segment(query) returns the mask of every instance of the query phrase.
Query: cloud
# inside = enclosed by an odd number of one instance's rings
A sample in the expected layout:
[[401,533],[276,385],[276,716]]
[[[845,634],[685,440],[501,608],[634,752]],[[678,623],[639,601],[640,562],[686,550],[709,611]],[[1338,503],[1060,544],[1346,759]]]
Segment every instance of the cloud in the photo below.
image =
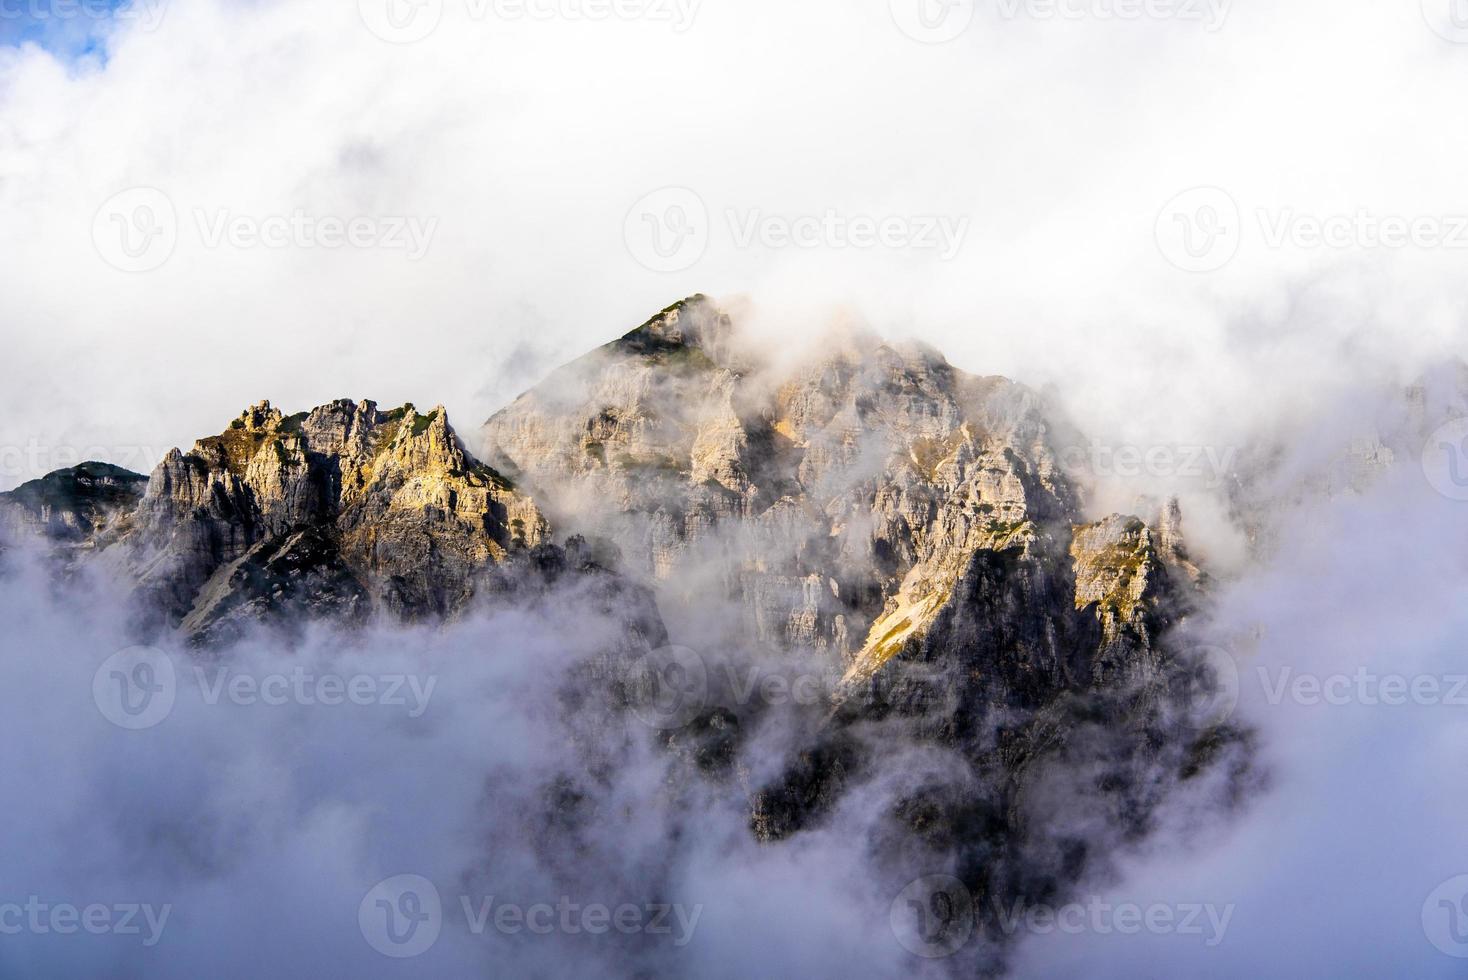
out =
[[[772,322],[808,334],[840,307],[890,333],[917,333],[966,369],[1055,385],[1089,430],[1111,443],[1235,445],[1273,417],[1357,382],[1360,372],[1402,374],[1462,336],[1454,248],[1269,247],[1264,230],[1343,215],[1445,219],[1468,211],[1453,164],[1464,152],[1458,91],[1465,52],[1432,32],[1418,10],[1316,0],[1231,11],[1219,29],[1181,15],[1131,20],[1043,16],[1040,3],[979,8],[961,35],[942,46],[913,41],[883,3],[633,3],[600,20],[570,4],[440,3],[436,29],[416,43],[390,44],[373,33],[375,5],[201,2],[170,5],[156,30],[125,23],[109,37],[106,61],[63,62],[36,47],[0,51],[0,202],[9,281],[0,312],[10,325],[0,429],[10,484],[88,449],[136,466],[153,448],[185,443],[261,397],[302,406],[344,396],[446,403],[460,423],[476,422],[559,360],[618,335],[679,295],[752,295]],[[1186,273],[1168,263],[1154,234],[1164,204],[1194,186],[1220,187],[1240,211],[1237,256],[1213,273]],[[703,257],[674,273],[645,269],[623,232],[635,202],[664,187],[691,189],[708,217]],[[109,264],[133,215],[106,211],[115,194],[134,187],[157,189],[172,210],[176,243],[158,268],[126,274]],[[962,248],[951,261],[901,235],[862,246],[852,226],[894,219],[909,233],[927,221],[967,222]],[[816,247],[735,241],[749,224],[810,231]],[[422,257],[390,245],[393,221],[437,222]],[[243,228],[234,245],[208,245],[218,227]],[[360,218],[358,245],[328,246]]]
[[1462,751],[1468,695],[1468,671],[1463,670],[1465,505],[1433,494],[1413,460],[1364,496],[1310,503],[1292,512],[1276,560],[1223,591],[1213,615],[1257,645],[1236,644],[1240,681],[1239,719],[1256,726],[1273,785],[1237,823],[1199,827],[1182,822],[1142,854],[1128,860],[1121,881],[1094,892],[1103,902],[1178,907],[1192,902],[1234,911],[1221,942],[1209,948],[1199,936],[1170,932],[1047,934],[1028,937],[1015,961],[1017,975],[1136,976],[1139,972],[1195,976],[1458,976],[1445,910],[1427,901],[1437,887],[1464,873]]
[[[196,658],[175,647],[127,648],[126,601],[104,577],[89,581],[86,605],[12,550],[7,556],[0,611],[9,639],[0,710],[0,756],[9,774],[0,803],[13,818],[0,913],[0,972],[30,975],[120,971],[161,977],[291,975],[399,976],[405,964],[449,975],[549,976],[580,968],[611,976],[675,973],[734,977],[763,965],[896,970],[906,954],[882,924],[888,900],[857,838],[823,833],[778,851],[758,844],[748,830],[748,801],[739,785],[699,781],[636,716],[607,714],[608,680],[587,667],[618,645],[619,626],[573,586],[558,587],[541,609],[491,607],[447,628],[382,628],[346,637],[322,628],[288,648],[265,636],[251,638],[222,659]],[[421,948],[390,942],[374,893],[398,910],[404,874],[437,900],[433,939]],[[76,925],[92,906],[110,911],[94,934]],[[144,686],[169,688],[163,711],[147,710]],[[764,752],[786,752],[788,734],[765,739]]]
[[[413,44],[382,40],[371,4],[175,2],[154,30],[126,23],[107,36],[106,57],[66,58],[34,46],[0,49],[0,240],[8,287],[0,292],[0,487],[91,456],[141,469],[264,397],[293,410],[343,396],[446,404],[463,431],[548,370],[692,291],[754,298],[751,320],[771,338],[812,333],[837,315],[932,342],[960,366],[1045,387],[1103,447],[1251,449],[1284,434],[1299,444],[1352,428],[1341,405],[1367,386],[1402,383],[1464,341],[1458,221],[1464,214],[1462,88],[1468,57],[1431,5],[1312,1],[1232,7],[1210,23],[1163,17],[1038,16],[1043,4],[981,6],[961,34],[938,46],[914,40],[882,2],[647,4],[604,19],[444,0],[436,29]],[[551,711],[540,667],[576,638],[541,624],[488,619],[445,635],[384,633],[345,657],[375,672],[432,667],[442,682],[422,722],[372,713],[201,706],[196,697],[148,734],[113,731],[88,701],[95,663],[121,645],[112,606],[57,605],[40,586],[11,583],[0,594],[12,646],[0,722],[14,843],[13,886],[67,901],[174,902],[165,961],[119,937],[39,937],[3,947],[6,968],[33,974],[120,962],[151,974],[195,975],[201,965],[387,974],[352,918],[367,887],[392,873],[428,875],[449,898],[494,833],[519,834],[538,769],[563,758],[538,711]],[[1247,685],[1244,710],[1261,724],[1278,787],[1234,830],[1136,864],[1118,896],[1237,905],[1225,942],[1197,958],[1187,936],[1031,938],[1024,969],[1121,975],[1155,956],[1188,972],[1446,973],[1454,966],[1423,937],[1420,903],[1459,867],[1458,723],[1454,711],[1261,704]],[[1299,514],[1278,565],[1227,589],[1217,618],[1265,630],[1252,666],[1449,673],[1460,645],[1461,512],[1403,483]],[[690,962],[730,973],[786,956],[811,971],[908,965],[890,939],[853,928],[881,906],[842,907],[866,869],[835,839],[820,835],[781,860],[744,844],[721,856],[698,845],[669,863],[669,892],[706,905]],[[1193,493],[1185,511],[1216,557],[1241,553],[1217,493],[1164,470],[1098,492],[1098,505],[1126,510],[1135,491]],[[692,190],[703,248],[655,272],[628,226],[679,233],[673,212],[628,213],[664,187]],[[542,963],[533,938],[483,940],[452,930],[431,954],[442,970]],[[967,220],[960,251],[853,244],[854,222]],[[668,825],[641,827],[623,811],[600,845],[642,856],[665,845]],[[737,243],[749,225],[810,229],[817,246]],[[619,802],[642,814],[657,766],[642,759]],[[1436,230],[1438,245],[1380,243],[1390,221]],[[738,839],[729,801],[717,801],[702,840]],[[548,889],[534,866],[509,874],[528,903]],[[421,258],[390,244],[411,219],[427,238]],[[136,187],[155,192],[148,215],[108,204]],[[1219,257],[1206,234],[1235,234],[1230,260],[1207,272]]]
[[[945,748],[914,740],[902,719],[860,725],[851,733],[863,761],[827,819],[776,844],[751,833],[751,792],[778,780],[829,706],[802,699],[798,679],[767,695],[764,681],[811,672],[810,662],[773,665],[737,647],[725,618],[685,619],[680,638],[703,645],[713,703],[735,705],[743,737],[719,773],[717,733],[701,743],[697,731],[665,732],[641,713],[610,710],[617,688],[606,668],[627,637],[604,592],[566,582],[534,602],[487,606],[444,628],[380,626],[345,635],[319,626],[288,645],[273,635],[250,636],[220,657],[171,646],[132,647],[125,587],[98,567],[68,586],[15,550],[0,570],[0,617],[8,637],[5,684],[0,685],[0,759],[9,773],[0,804],[15,817],[0,906],[0,972],[41,975],[118,970],[158,976],[305,974],[399,975],[403,960],[445,974],[554,975],[581,969],[607,975],[741,976],[796,971],[944,976],[994,962],[995,947],[977,938],[954,959],[914,958],[926,946],[899,928],[893,909],[914,877],[952,872],[952,847],[893,827],[893,805],[922,796],[939,813],[950,791],[973,820],[999,820],[982,788],[995,774]],[[1033,813],[1023,840],[988,856],[1009,872],[1045,881],[1082,841],[1101,867],[1117,854],[1118,828],[1085,778],[1117,773],[1109,732],[1085,728],[1071,762],[1046,763],[1023,807]],[[95,935],[70,928],[92,908],[115,913]],[[1175,769],[1173,741],[1144,763]],[[140,908],[154,927],[127,932]],[[622,927],[596,932],[614,914]]]

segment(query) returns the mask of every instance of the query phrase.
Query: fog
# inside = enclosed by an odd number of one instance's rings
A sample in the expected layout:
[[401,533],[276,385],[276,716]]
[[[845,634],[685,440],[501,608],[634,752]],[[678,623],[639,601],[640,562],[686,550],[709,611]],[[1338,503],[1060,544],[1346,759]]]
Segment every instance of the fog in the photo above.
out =
[[[1461,184],[1463,50],[1434,33],[1418,6],[1315,0],[1225,7],[1223,19],[1031,16],[1031,6],[981,7],[960,37],[940,46],[913,41],[884,2],[631,4],[629,17],[516,16],[503,5],[444,2],[437,29],[416,43],[390,44],[371,32],[375,5],[178,0],[103,26],[93,54],[68,58],[34,45],[0,48],[0,237],[10,285],[0,296],[8,336],[0,417],[6,487],[88,454],[141,469],[262,398],[302,407],[341,397],[446,405],[461,423],[486,416],[568,357],[626,331],[671,301],[694,292],[755,298],[775,338],[817,333],[834,309],[935,345],[960,367],[1056,388],[1107,444],[1236,446],[1277,415],[1356,385],[1359,373],[1407,377],[1463,340],[1453,216],[1466,213]],[[1169,201],[1197,186],[1222,188],[1240,210],[1234,258],[1209,273],[1177,268]],[[162,191],[176,218],[173,251],[148,272],[118,269],[110,198],[137,186]],[[648,269],[639,201],[668,187],[692,189],[707,212],[704,252],[678,256],[677,272]],[[1272,244],[1281,217],[1323,220],[1366,215],[1438,221],[1447,246],[1313,245],[1297,234]],[[744,231],[833,213],[841,220],[898,218],[913,234],[892,246],[852,247],[848,233],[821,233],[814,248]],[[366,246],[323,247],[317,235],[286,230],[285,244],[216,235],[222,223],[242,219],[247,230],[294,217],[368,220]],[[952,259],[916,240],[925,217],[967,221],[962,247]],[[422,258],[389,242],[395,218],[434,228]]]
[[[743,795],[681,781],[654,728],[633,717],[592,729],[593,709],[574,716],[565,701],[575,666],[615,642],[616,630],[570,591],[556,596],[555,615],[500,609],[441,630],[386,628],[349,637],[320,631],[287,648],[258,637],[216,662],[161,644],[148,655],[174,665],[172,705],[129,731],[105,691],[94,698],[93,679],[125,645],[125,606],[100,582],[89,586],[89,601],[55,593],[45,577],[11,555],[0,596],[7,633],[3,721],[4,805],[11,840],[5,869],[6,927],[0,970],[7,975],[225,976],[292,975],[399,976],[426,970],[451,975],[548,976],[583,970],[630,976],[646,971],[734,977],[765,966],[805,964],[815,972],[898,967],[904,952],[871,914],[891,900],[865,875],[859,846],[819,833],[792,850],[760,849],[749,833]],[[379,955],[373,943],[392,949],[370,917],[359,926],[359,907],[378,883],[408,873],[431,882],[441,899],[439,938],[409,960]],[[51,915],[52,906],[151,907],[161,929],[113,916],[91,933]],[[585,822],[551,797],[562,775],[569,786],[595,793]],[[506,903],[536,918],[495,918]],[[38,900],[40,927],[20,918]],[[576,730],[599,739],[588,754]],[[617,926],[607,916],[634,905]],[[601,921],[579,910],[600,904]]]
[[[1235,719],[1257,724],[1273,785],[1235,825],[1180,828],[1169,848],[1165,835],[1156,842],[1157,854],[1131,862],[1125,882],[1103,894],[1112,902],[1212,903],[1236,908],[1224,941],[1208,950],[1194,937],[1171,935],[1043,935],[1024,945],[1015,969],[1019,975],[1366,976],[1458,976],[1462,965],[1432,943],[1447,937],[1442,910],[1427,900],[1441,884],[1464,873],[1464,763],[1464,569],[1468,524],[1461,504],[1435,495],[1413,467],[1363,497],[1319,504],[1293,515],[1276,562],[1220,594],[1218,620],[1260,630],[1256,649],[1239,655],[1240,697]],[[1386,677],[1420,685],[1394,691]],[[1317,679],[1325,688],[1299,685],[1301,677]]]
[[[92,457],[143,470],[265,397],[292,411],[339,397],[445,404],[464,432],[561,364],[698,290],[747,307],[747,323],[775,351],[844,321],[931,343],[965,371],[1006,374],[1045,392],[1104,452],[1080,460],[1094,514],[1180,494],[1189,538],[1217,581],[1209,621],[1240,670],[1237,720],[1256,729],[1261,782],[1231,815],[1204,791],[1172,802],[1159,832],[1078,892],[1080,900],[1232,909],[1215,945],[1196,933],[1033,930],[1016,938],[1018,976],[1450,976],[1434,889],[1464,873],[1464,707],[1444,702],[1463,661],[1466,505],[1433,492],[1420,467],[1421,431],[1403,435],[1392,470],[1362,487],[1301,490],[1421,374],[1467,351],[1460,266],[1468,47],[1449,41],[1435,5],[1313,0],[1209,8],[1214,19],[1007,16],[984,4],[961,36],[937,46],[904,35],[889,3],[751,0],[645,5],[632,17],[522,17],[446,1],[438,29],[413,44],[383,41],[370,3],[175,1],[139,17],[31,31],[0,23],[1,488]],[[159,725],[129,732],[99,711],[92,684],[104,661],[134,642],[115,583],[89,579],[71,593],[14,553],[0,583],[5,682],[0,685],[0,801],[9,831],[1,901],[169,907],[154,945],[140,908],[137,934],[23,931],[0,938],[4,975],[561,975],[575,970],[710,976],[939,974],[974,960],[915,958],[888,924],[899,881],[865,849],[883,788],[854,794],[827,824],[775,847],[752,841],[743,786],[685,779],[653,729],[617,715],[591,778],[584,735],[565,715],[565,686],[617,630],[570,594],[556,613],[484,609],[444,630],[381,627],[345,638],[323,629],[289,648],[259,637],[228,663],[245,676],[415,677],[427,704],[209,703],[218,667],[162,645],[177,671],[177,701]],[[375,885],[403,874],[426,878],[442,898],[442,935],[416,959],[380,956],[358,918]],[[668,932],[473,929],[470,913],[492,896],[500,904],[668,905]],[[151,268],[126,271],[108,203],[138,187],[160,192],[174,215],[172,250]],[[1442,694],[1397,705],[1365,702],[1354,682],[1340,704],[1272,694],[1286,677],[1354,675],[1360,670],[1442,682]],[[782,243],[780,227],[833,212],[843,220],[896,218],[913,234],[931,219],[961,242],[860,246],[823,229],[814,248]],[[1237,241],[1231,258],[1196,272],[1173,236],[1176,197],[1201,186]],[[1256,554],[1230,494],[1242,469],[1278,452],[1267,486],[1272,546]],[[569,831],[545,825],[547,786],[562,772],[595,787],[595,821]],[[690,203],[702,250],[663,262],[636,230]],[[332,247],[292,221],[366,219],[367,244]],[[777,712],[757,737],[755,761],[773,772],[791,737]],[[1385,219],[1427,223],[1443,236],[1386,246],[1372,227]],[[1297,223],[1351,218],[1345,243],[1315,244]],[[1116,472],[1120,448],[1188,452],[1134,471]],[[719,645],[675,609],[675,643]],[[251,240],[262,225],[285,228],[283,244]]]

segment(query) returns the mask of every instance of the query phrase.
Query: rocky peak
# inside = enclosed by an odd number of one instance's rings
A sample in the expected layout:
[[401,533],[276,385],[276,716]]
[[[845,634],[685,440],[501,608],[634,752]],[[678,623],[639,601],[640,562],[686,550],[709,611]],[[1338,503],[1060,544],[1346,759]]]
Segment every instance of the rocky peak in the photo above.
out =
[[729,316],[716,308],[705,295],[696,294],[664,309],[642,325],[608,346],[628,354],[659,359],[706,359],[713,364],[728,364],[731,359],[732,322]]
[[535,504],[501,475],[465,452],[440,406],[423,415],[410,404],[384,413],[371,401],[340,400],[288,417],[265,402],[246,410],[220,435],[199,440],[188,453],[171,451],[150,477],[135,529],[124,541],[143,586],[171,620],[198,634],[212,628],[218,616],[253,602],[240,591],[277,586],[277,577],[261,570],[291,569],[305,587],[363,612],[381,608],[403,617],[451,614],[472,596],[478,570],[516,548],[534,546],[547,538],[548,527]]
[[0,526],[10,535],[40,535],[86,548],[93,547],[98,538],[119,532],[122,524],[141,498],[147,477],[108,463],[86,462],[77,466],[56,471],[0,495]]
[[272,431],[277,428],[282,420],[282,415],[280,411],[273,408],[268,400],[264,400],[259,403],[243,411],[238,419],[241,427],[248,431]]
[[[734,321],[702,296],[668,308],[634,331],[561,369],[487,422],[483,434],[493,461],[522,478],[563,527],[615,541],[631,569],[658,583],[667,602],[706,599],[710,564],[720,569],[717,586],[743,610],[749,640],[776,649],[812,648],[839,657],[852,680],[872,676],[890,658],[920,642],[939,619],[978,552],[1012,553],[1044,570],[1056,589],[1074,590],[1070,537],[1081,526],[1080,491],[1063,474],[1051,442],[1060,427],[1037,394],[1005,378],[968,375],[925,344],[888,342],[859,328],[843,328],[802,359],[731,355],[751,347]],[[1072,608],[1075,594],[1067,590],[1058,604]],[[1180,544],[1169,530],[1166,548]]]
[[[613,541],[632,571],[654,584],[663,607],[696,617],[725,602],[739,613],[743,628],[710,641],[810,658],[841,678],[826,722],[780,777],[752,792],[751,826],[763,838],[779,838],[820,820],[871,757],[857,747],[880,724],[959,752],[967,776],[985,787],[983,819],[1008,828],[977,847],[989,855],[974,876],[1002,875],[1009,851],[991,852],[993,839],[1018,852],[1048,815],[1023,816],[1026,786],[1049,764],[1115,769],[1096,804],[1144,813],[1157,788],[1177,778],[1153,739],[1177,708],[1164,706],[1180,664],[1166,638],[1189,610],[1199,572],[1187,559],[1180,509],[1172,502],[1151,523],[1124,514],[1089,523],[1082,515],[1081,491],[1062,471],[1054,445],[1074,435],[1034,392],[1005,378],[969,375],[923,345],[891,343],[847,328],[804,358],[727,355],[750,346],[733,322],[702,303],[670,309],[628,335],[568,365],[486,422],[483,435],[495,464],[517,475],[567,530]],[[932,827],[962,842],[976,823],[969,788],[950,799],[933,786],[906,802]],[[1118,723],[1114,738],[1071,741],[1071,734],[1102,716]],[[718,323],[718,356],[703,355],[704,335],[683,322]],[[1192,735],[1183,731],[1167,751],[1183,753]]]
[[[803,356],[760,352],[709,299],[696,295],[560,369],[484,424],[485,464],[464,449],[442,407],[381,409],[372,401],[339,400],[290,416],[262,401],[187,451],[171,450],[147,478],[91,463],[0,496],[0,520],[74,535],[136,582],[141,606],[199,643],[224,643],[257,624],[449,618],[479,599],[562,616],[567,599],[622,627],[616,642],[582,669],[578,683],[607,694],[605,712],[569,689],[565,710],[584,715],[572,737],[587,757],[586,807],[612,788],[598,759],[633,745],[622,717],[640,686],[625,668],[669,640],[657,603],[677,612],[703,655],[830,675],[841,683],[816,706],[766,704],[720,690],[722,672],[708,671],[709,699],[683,728],[660,733],[673,758],[749,797],[751,831],[770,841],[818,824],[857,781],[875,801],[871,850],[903,863],[901,880],[951,867],[989,911],[1018,902],[1053,902],[1097,854],[1138,838],[1168,788],[1215,763],[1247,771],[1239,730],[1187,718],[1189,665],[1172,644],[1202,579],[1188,557],[1180,507],[1089,521],[1053,447],[1071,434],[1037,394],[1005,378],[966,374],[933,350],[847,327]],[[786,760],[743,752],[750,732],[779,728]],[[541,507],[571,539],[556,549]],[[758,728],[763,713],[788,710],[787,724]],[[575,826],[561,811],[543,822],[554,830]],[[607,569],[621,562],[638,582]]]

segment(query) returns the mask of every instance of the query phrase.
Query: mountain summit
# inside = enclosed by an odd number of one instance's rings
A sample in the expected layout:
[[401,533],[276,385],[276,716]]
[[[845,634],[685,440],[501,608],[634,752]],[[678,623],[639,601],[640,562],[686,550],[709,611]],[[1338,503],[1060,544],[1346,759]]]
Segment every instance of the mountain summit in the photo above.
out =
[[[64,567],[95,561],[132,585],[145,628],[221,652],[259,627],[291,630],[306,622],[448,621],[486,600],[563,613],[586,600],[614,627],[599,657],[570,676],[562,709],[586,768],[549,774],[542,846],[555,854],[577,853],[599,807],[612,805],[609,762],[649,735],[628,719],[648,719],[667,755],[674,798],[706,783],[744,795],[753,837],[772,843],[823,825],[853,799],[863,799],[865,827],[896,879],[946,868],[976,897],[1045,902],[1144,833],[1160,800],[1207,771],[1234,797],[1250,772],[1249,734],[1207,711],[1221,682],[1189,641],[1189,617],[1205,598],[1175,503],[1155,517],[1083,517],[1083,487],[1059,465],[1076,434],[1033,391],[1004,378],[967,375],[929,348],[847,329],[802,355],[765,356],[711,300],[696,295],[560,369],[483,424],[483,463],[464,447],[440,407],[428,412],[341,400],[290,417],[263,401],[187,451],[171,450],[148,478],[90,462],[0,496],[0,530],[53,541]],[[740,676],[825,680],[814,702],[753,698]]]
[[482,433],[487,459],[525,485],[558,526],[614,541],[630,571],[656,582],[667,600],[703,605],[714,595],[737,603],[748,639],[775,649],[823,651],[839,659],[853,681],[871,677],[890,658],[948,642],[937,634],[956,628],[978,555],[1003,556],[1033,582],[1028,604],[1066,622],[1030,652],[1032,669],[1061,686],[1144,655],[1154,636],[1190,592],[1195,575],[1159,529],[1125,516],[1087,524],[1080,515],[1081,494],[1058,464],[1069,428],[1051,419],[1038,395],[1006,378],[968,376],[927,347],[890,344],[873,335],[846,331],[801,362],[763,363],[737,340],[731,319],[703,296],[678,303],[619,339],[567,365],[487,421]]

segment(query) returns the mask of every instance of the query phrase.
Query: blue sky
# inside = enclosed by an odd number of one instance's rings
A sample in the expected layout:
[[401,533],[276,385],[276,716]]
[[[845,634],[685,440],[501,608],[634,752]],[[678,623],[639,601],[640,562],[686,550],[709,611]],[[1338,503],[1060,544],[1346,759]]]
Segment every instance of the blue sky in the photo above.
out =
[[75,58],[102,52],[106,34],[121,8],[130,8],[129,0],[0,0],[0,45],[15,46],[27,43],[35,43],[59,55]]

